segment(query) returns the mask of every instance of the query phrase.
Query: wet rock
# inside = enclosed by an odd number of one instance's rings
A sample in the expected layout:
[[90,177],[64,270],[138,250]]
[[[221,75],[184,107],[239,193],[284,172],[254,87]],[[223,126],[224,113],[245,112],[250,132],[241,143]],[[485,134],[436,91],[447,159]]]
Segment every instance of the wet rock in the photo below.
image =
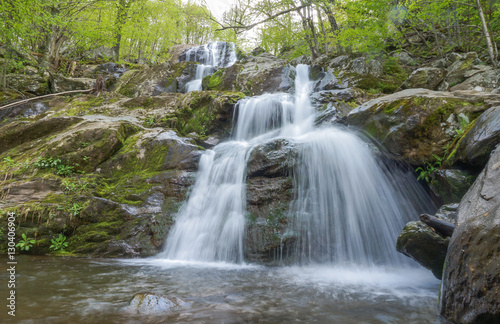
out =
[[415,165],[421,165],[426,161],[431,160],[432,155],[443,156],[445,152],[444,147],[451,142],[460,126],[456,121],[458,115],[462,114],[471,120],[491,106],[490,100],[492,95],[486,96],[469,94],[465,95],[454,94],[447,92],[440,92],[423,89],[409,89],[390,95],[371,100],[351,111],[345,120],[349,125],[360,127],[377,139],[392,153]]
[[95,79],[85,78],[68,78],[61,75],[51,75],[49,81],[50,88],[51,92],[55,93],[67,91],[80,90],[86,90],[91,89],[95,82]]
[[451,223],[456,224],[457,218],[457,213],[459,204],[457,203],[450,203],[452,204],[447,204],[440,207],[434,216],[440,219],[447,221]]
[[417,88],[424,88],[432,90],[435,90],[447,74],[447,70],[440,68],[424,67],[413,71],[406,81],[401,85],[402,89]]
[[250,155],[247,168],[247,176],[250,178],[259,176],[270,177],[279,177],[288,175],[297,161],[297,152],[294,145],[286,139],[278,139],[260,145],[254,148]]
[[489,159],[491,153],[500,142],[500,106],[489,108],[486,112],[485,112],[475,121],[474,125],[461,141],[455,155],[452,160],[454,162],[458,161],[476,167],[484,167]]
[[[500,217],[500,205],[496,205],[493,209],[479,214],[467,215],[467,219],[456,229],[450,242],[442,283],[440,305],[440,314],[450,321],[461,323],[500,323],[500,280],[499,276],[500,264]],[[496,187],[500,187],[498,179]]]
[[43,95],[49,93],[48,82],[41,77],[37,75],[12,74],[11,74],[6,76],[8,86],[9,86],[18,90],[18,91],[30,93],[37,95]]
[[432,180],[430,186],[434,193],[441,198],[442,202],[446,204],[460,201],[475,180],[475,175],[470,172],[470,171],[458,169],[437,170],[432,176]]
[[443,271],[443,265],[445,261],[448,246],[450,238],[444,238],[429,227],[420,221],[416,221],[406,224],[397,240],[396,247],[399,252],[413,259],[426,268],[432,271],[432,272],[436,278],[441,279]]
[[292,199],[292,179],[289,177],[267,178],[263,177],[249,178],[247,184],[247,218],[245,230],[245,236],[244,247],[245,259],[254,262],[273,263],[274,261],[278,262],[287,256],[287,251],[292,248],[294,238],[287,232],[289,223],[288,207]]
[[151,293],[137,293],[133,298],[126,309],[129,312],[136,314],[153,315],[157,315],[169,313],[175,311],[183,310],[190,307],[191,304],[180,299],[175,297],[171,297],[159,295]]

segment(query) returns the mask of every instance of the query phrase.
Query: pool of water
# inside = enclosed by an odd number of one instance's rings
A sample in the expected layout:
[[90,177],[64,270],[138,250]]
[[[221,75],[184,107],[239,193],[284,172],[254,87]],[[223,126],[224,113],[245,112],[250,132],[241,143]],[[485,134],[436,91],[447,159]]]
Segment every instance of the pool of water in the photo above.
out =
[[[7,316],[6,305],[1,307],[0,320],[9,323],[293,323],[446,323],[437,314],[437,299],[439,283],[428,270],[412,268],[397,269],[383,268],[346,268],[330,266],[286,267],[266,267],[254,265],[238,265],[223,263],[190,263],[156,259],[115,260],[43,257],[37,256],[19,256],[17,267],[16,290],[16,320]],[[133,296],[141,291],[179,298],[190,303],[190,307],[169,313],[152,315],[134,314],[127,307]],[[6,300],[7,272],[2,272],[0,277],[2,300]],[[4,265],[8,261],[5,257],[0,259]]]

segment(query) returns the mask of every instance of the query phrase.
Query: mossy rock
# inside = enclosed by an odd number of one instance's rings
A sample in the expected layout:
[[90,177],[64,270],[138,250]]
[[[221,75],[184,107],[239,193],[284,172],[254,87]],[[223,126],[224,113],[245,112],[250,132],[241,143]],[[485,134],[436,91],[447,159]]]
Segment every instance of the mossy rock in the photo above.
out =
[[461,127],[458,123],[454,122],[459,114],[464,114],[469,120],[473,120],[491,105],[486,99],[480,95],[463,98],[447,92],[439,92],[422,89],[409,89],[390,95],[371,100],[353,110],[346,118],[346,122],[350,125],[359,127],[381,142],[390,152],[414,165],[422,165],[427,161],[431,161],[434,155],[442,157],[455,138],[456,132]]

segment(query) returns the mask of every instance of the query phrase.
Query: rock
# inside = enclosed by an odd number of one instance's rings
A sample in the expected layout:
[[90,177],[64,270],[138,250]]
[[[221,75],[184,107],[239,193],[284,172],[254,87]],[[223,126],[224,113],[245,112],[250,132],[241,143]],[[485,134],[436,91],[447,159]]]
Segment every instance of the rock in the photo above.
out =
[[455,162],[459,161],[474,167],[482,168],[486,165],[491,153],[500,142],[500,106],[489,108],[486,112],[485,112],[475,121],[474,125],[461,140],[452,161]]
[[175,64],[167,63],[159,64],[143,70],[131,70],[124,74],[120,81],[116,91],[123,95],[130,97],[147,96],[156,96],[165,93],[176,93],[178,89],[177,78],[181,76],[184,70],[190,65],[195,65],[198,63],[192,62],[180,62]]
[[445,152],[444,148],[454,137],[455,130],[461,126],[455,121],[458,115],[462,114],[470,120],[490,107],[491,95],[487,96],[468,94],[453,94],[446,92],[439,92],[422,89],[409,89],[390,95],[371,100],[351,111],[345,121],[350,125],[362,128],[382,143],[390,152],[414,165],[421,165],[426,161],[431,160],[432,155],[443,156]]
[[289,222],[288,207],[292,199],[292,178],[288,177],[267,178],[263,177],[256,177],[247,180],[247,220],[245,230],[245,236],[244,247],[245,259],[254,262],[259,262],[272,263],[277,260],[284,260],[287,255],[287,250],[291,248],[294,238],[287,233]]
[[406,81],[401,85],[402,89],[417,88],[424,88],[432,90],[435,90],[444,78],[447,73],[447,70],[440,68],[424,67],[413,71]]
[[91,89],[95,82],[95,79],[85,78],[67,78],[61,75],[54,75],[50,75],[49,83],[51,92],[55,93],[67,91],[80,90],[86,90]]
[[438,210],[434,216],[438,218],[454,224],[456,224],[457,214],[457,212],[459,204],[457,203],[453,203],[449,204],[446,204],[441,206]]
[[470,171],[458,169],[445,169],[443,170],[439,170],[432,174],[432,179],[430,183],[430,187],[437,196],[441,198],[442,202],[446,204],[452,203],[460,201],[475,180],[475,175],[470,172]]
[[12,148],[22,145],[29,147],[31,147],[30,142],[39,139],[47,137],[52,134],[57,133],[81,121],[81,118],[73,117],[57,117],[55,118],[47,118],[41,119],[35,122],[31,122],[17,121],[6,125],[1,128],[0,137],[0,153],[5,152]]
[[500,321],[500,279],[498,275],[500,271],[500,244],[500,151],[498,147],[492,154],[488,163],[460,203],[458,211],[457,222],[458,226],[455,230],[451,239],[444,271],[441,291],[440,310],[441,315],[454,322],[467,323],[496,323]]
[[175,297],[169,297],[155,294],[151,293],[137,293],[133,298],[126,309],[128,312],[136,314],[153,315],[167,314],[171,312],[176,311],[183,310],[190,307],[191,304],[180,299]]
[[198,45],[190,44],[183,44],[179,45],[176,45],[172,46],[169,50],[170,57],[170,61],[173,65],[174,64],[180,61],[179,59],[180,55],[184,53],[189,49],[197,46]]
[[449,241],[449,238],[444,238],[435,232],[429,227],[420,221],[416,221],[406,224],[397,240],[396,247],[399,252],[413,259],[426,268],[432,271],[432,272],[436,278],[441,279]]
[[[476,214],[467,214],[456,229],[451,239],[445,266],[441,288],[440,309],[440,314],[448,320],[458,323],[500,323],[500,275],[500,203],[492,209]],[[461,204],[461,208],[472,212],[479,211],[479,208],[467,208]],[[500,182],[498,176],[495,180],[497,188],[500,188]],[[496,159],[497,167],[500,162]],[[475,188],[470,190],[474,192]]]
[[391,56],[393,57],[397,59],[398,59],[401,64],[408,65],[412,66],[417,64],[416,60],[410,56],[407,52],[402,51],[402,52],[395,53]]
[[176,127],[179,133],[185,136],[190,133],[194,132],[201,136],[215,135],[220,138],[224,138],[229,136],[235,104],[244,97],[244,93],[235,93],[212,91],[193,91],[183,95],[177,100],[175,118],[177,119],[176,123]]
[[254,148],[250,154],[247,169],[247,175],[249,178],[261,176],[268,177],[279,177],[288,175],[297,161],[297,151],[292,143],[285,139],[276,139],[258,146]]
[[190,64],[182,71],[181,75],[176,78],[177,84],[177,92],[183,93],[187,92],[185,87],[187,83],[191,81],[195,78],[198,65],[196,64]]
[[498,204],[500,204],[500,148],[497,148],[492,154],[487,165],[478,177],[472,186],[460,202],[457,219],[458,225],[466,222],[468,218],[478,215],[481,215],[494,208]]
[[500,70],[484,65],[474,65],[471,70],[466,71],[464,75],[467,79],[463,82],[451,87],[450,91],[463,90],[488,91],[492,91],[500,85]]
[[470,70],[475,63],[478,57],[476,52],[465,53],[462,57],[459,55],[455,57],[451,58],[453,64],[447,68],[447,74],[444,80],[438,89],[444,91],[453,86],[462,82],[466,79],[466,74],[468,70]]
[[126,147],[100,166],[102,173],[117,176],[133,173],[135,169],[142,170],[147,170],[150,172],[155,172],[175,169],[192,170],[196,170],[200,156],[198,147],[190,143],[190,140],[180,137],[173,131],[164,131],[160,129],[153,129],[153,130],[140,133],[128,142]]
[[6,76],[8,86],[9,86],[18,90],[18,91],[31,93],[37,95],[43,95],[49,93],[49,89],[48,84],[43,78],[37,75],[10,74]]
[[301,64],[312,65],[313,63],[312,58],[309,56],[304,55],[297,57],[290,61],[290,65],[295,66],[299,65],[297,64]]

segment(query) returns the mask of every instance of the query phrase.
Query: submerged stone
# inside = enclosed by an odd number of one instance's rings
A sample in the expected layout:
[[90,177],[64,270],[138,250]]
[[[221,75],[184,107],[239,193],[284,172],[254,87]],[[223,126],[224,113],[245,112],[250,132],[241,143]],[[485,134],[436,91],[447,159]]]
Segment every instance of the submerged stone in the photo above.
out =
[[138,314],[151,315],[157,315],[185,309],[190,307],[192,305],[188,302],[186,302],[179,298],[175,297],[171,297],[159,295],[151,293],[137,293],[133,298],[126,309],[127,311]]

